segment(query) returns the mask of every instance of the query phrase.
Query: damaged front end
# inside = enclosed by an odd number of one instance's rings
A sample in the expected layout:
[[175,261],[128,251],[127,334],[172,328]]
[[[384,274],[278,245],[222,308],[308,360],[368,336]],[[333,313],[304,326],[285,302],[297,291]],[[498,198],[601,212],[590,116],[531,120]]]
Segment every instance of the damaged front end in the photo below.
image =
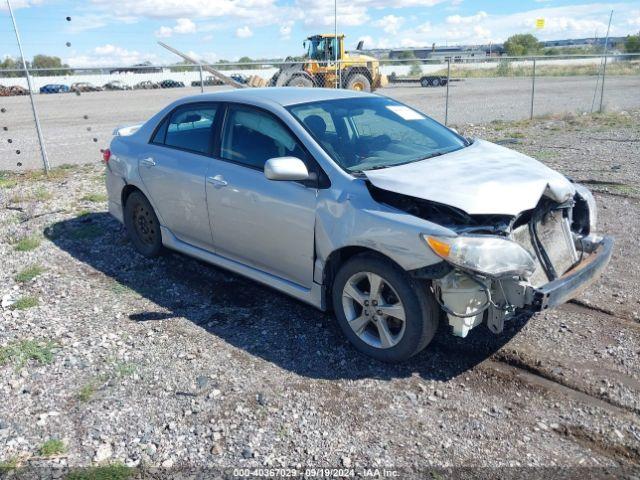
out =
[[613,241],[610,237],[600,237],[595,234],[596,214],[595,202],[589,190],[582,186],[574,184],[575,192],[570,198],[559,199],[549,195],[543,195],[536,207],[513,216],[505,215],[470,215],[459,209],[427,200],[419,199],[369,186],[372,196],[379,201],[448,228],[458,235],[451,237],[422,236],[427,246],[443,259],[443,265],[414,272],[416,276],[429,280],[436,299],[446,314],[455,335],[465,337],[472,328],[484,322],[493,333],[501,333],[505,321],[523,312],[536,312],[559,305],[574,297],[597,278],[608,263],[612,253]]

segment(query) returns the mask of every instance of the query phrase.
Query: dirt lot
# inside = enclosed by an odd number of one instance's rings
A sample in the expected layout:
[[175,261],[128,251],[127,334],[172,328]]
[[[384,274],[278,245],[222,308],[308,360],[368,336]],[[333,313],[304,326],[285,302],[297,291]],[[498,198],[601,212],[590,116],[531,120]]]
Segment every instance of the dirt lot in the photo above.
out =
[[[640,467],[640,246],[640,112],[599,116],[568,116],[528,122],[457,125],[466,134],[487,138],[530,154],[597,190],[601,230],[615,235],[618,244],[606,275],[575,301],[556,310],[510,323],[503,334],[495,337],[485,327],[474,329],[467,339],[453,338],[443,324],[434,342],[413,360],[398,366],[383,365],[358,354],[344,339],[332,317],[242,278],[177,254],[150,261],[134,253],[121,226],[107,215],[102,170],[99,164],[55,170],[48,180],[37,174],[6,175],[0,179],[0,316],[0,446],[0,459],[6,469],[19,465],[35,467],[105,465],[177,467],[289,467],[293,466],[394,467],[403,478],[432,467],[479,466],[612,467],[598,472],[620,475],[619,467]],[[588,471],[573,469],[575,477]]]
[[[188,87],[163,90],[112,91],[87,93],[78,96],[71,94],[36,95],[36,100],[51,165],[81,164],[100,159],[100,149],[108,147],[114,128],[120,125],[133,124],[144,121],[172,101],[184,96],[200,94],[200,89]],[[530,117],[531,78],[512,78],[474,78],[451,83],[448,118],[451,123],[481,123],[493,120],[518,120]],[[0,97],[0,170],[22,171],[41,167],[41,158],[28,97]],[[557,114],[568,111],[591,111],[596,81],[596,76],[579,77],[539,77],[536,82],[535,115]],[[419,109],[443,123],[445,115],[445,88],[423,88],[417,86],[391,86],[377,91]],[[610,111],[640,108],[640,76],[607,76],[604,107]],[[205,92],[214,92],[228,87],[206,87]]]

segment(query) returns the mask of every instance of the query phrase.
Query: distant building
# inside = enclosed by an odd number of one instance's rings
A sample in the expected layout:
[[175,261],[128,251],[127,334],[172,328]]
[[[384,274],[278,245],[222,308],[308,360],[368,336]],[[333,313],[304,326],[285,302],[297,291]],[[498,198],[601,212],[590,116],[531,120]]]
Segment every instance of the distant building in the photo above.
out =
[[445,47],[433,45],[431,48],[427,47],[404,49],[393,49],[389,51],[389,59],[401,59],[406,58],[406,52],[411,52],[416,59],[433,60],[458,62],[486,57],[492,55],[501,54],[503,51],[502,45],[472,46],[457,46]]
[[[459,62],[492,56],[500,56],[505,54],[504,44],[474,45],[446,46],[438,46],[434,45],[430,46],[411,48],[383,49],[378,49],[366,50],[367,53],[377,58],[402,59],[407,59],[407,52],[412,53],[415,58],[422,60],[433,60]],[[540,42],[543,48],[556,48],[597,46],[604,47],[605,41],[605,37],[591,38],[571,39],[564,39],[545,41]],[[624,43],[626,37],[609,37],[608,45],[611,48]]]
[[137,64],[130,67],[124,67],[111,70],[110,71],[111,74],[127,73],[161,73],[165,71],[164,68],[151,65],[149,62],[146,62],[141,64]]

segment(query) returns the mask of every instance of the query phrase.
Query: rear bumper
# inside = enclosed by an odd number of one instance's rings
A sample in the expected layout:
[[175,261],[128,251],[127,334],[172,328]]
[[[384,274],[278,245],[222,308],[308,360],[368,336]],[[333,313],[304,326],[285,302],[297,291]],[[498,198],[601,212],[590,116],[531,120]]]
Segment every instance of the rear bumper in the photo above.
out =
[[540,311],[557,306],[564,303],[578,295],[582,290],[590,285],[597,279],[608,264],[612,254],[614,242],[613,238],[605,235],[589,256],[561,277],[542,286],[533,290],[533,299],[530,309],[533,311]]

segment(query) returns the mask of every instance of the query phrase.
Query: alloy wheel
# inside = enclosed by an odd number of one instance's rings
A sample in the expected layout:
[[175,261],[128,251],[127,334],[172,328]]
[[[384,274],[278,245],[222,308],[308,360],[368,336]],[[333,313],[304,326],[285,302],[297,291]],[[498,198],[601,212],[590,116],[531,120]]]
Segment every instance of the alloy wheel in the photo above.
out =
[[342,295],[342,306],[349,326],[360,339],[372,347],[383,349],[390,348],[398,344],[404,335],[406,324],[406,316],[405,309],[396,291],[384,278],[377,274],[370,272],[360,272],[351,276],[345,284]]

